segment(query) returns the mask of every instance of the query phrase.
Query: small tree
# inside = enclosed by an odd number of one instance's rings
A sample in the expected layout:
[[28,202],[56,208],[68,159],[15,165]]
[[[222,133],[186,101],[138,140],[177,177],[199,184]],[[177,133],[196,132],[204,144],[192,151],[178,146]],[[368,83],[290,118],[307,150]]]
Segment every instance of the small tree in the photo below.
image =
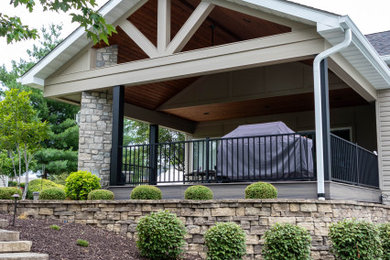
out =
[[0,179],[3,184],[4,187],[6,187],[6,181],[7,177],[10,177],[14,176],[13,171],[12,161],[9,157],[7,151],[4,150],[0,150]]
[[25,199],[29,180],[29,167],[32,160],[34,152],[40,147],[42,141],[43,141],[47,138],[49,129],[46,122],[41,122],[31,104],[29,96],[31,92],[19,91],[14,89],[5,92],[5,98],[0,103],[0,143],[3,149],[6,149],[13,162],[15,155],[18,162],[18,170],[16,170],[16,165],[14,162],[13,166],[18,175],[18,185],[20,182],[20,178],[22,175],[22,160],[24,159],[26,178],[25,182],[26,184],[23,194],[23,199]]

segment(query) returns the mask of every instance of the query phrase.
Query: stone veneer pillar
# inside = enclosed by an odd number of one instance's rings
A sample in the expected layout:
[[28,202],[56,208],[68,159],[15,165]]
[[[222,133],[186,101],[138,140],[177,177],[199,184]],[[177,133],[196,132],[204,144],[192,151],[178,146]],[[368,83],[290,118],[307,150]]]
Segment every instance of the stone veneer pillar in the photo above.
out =
[[79,132],[79,144],[78,165],[78,169],[89,171],[101,178],[101,185],[106,188],[109,184],[110,178],[110,164],[112,141],[112,94],[105,92],[87,91],[89,92],[82,92],[81,101]]

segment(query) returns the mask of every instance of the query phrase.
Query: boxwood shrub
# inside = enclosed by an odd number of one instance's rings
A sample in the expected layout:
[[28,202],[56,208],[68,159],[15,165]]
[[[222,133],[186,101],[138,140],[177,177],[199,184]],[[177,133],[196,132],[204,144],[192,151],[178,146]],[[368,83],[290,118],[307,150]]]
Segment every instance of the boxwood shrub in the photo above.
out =
[[86,200],[89,193],[93,190],[100,189],[101,187],[100,182],[100,178],[99,178],[91,173],[86,171],[78,171],[72,173],[67,177],[65,187],[66,198],[67,197],[73,200]]
[[6,200],[10,200],[11,198],[13,201],[12,195],[17,194],[19,194],[19,199],[21,199],[22,195],[22,190],[20,188],[14,187],[1,187],[0,190],[0,199]]
[[[8,183],[8,187],[18,187],[18,184],[17,181],[9,181]],[[22,189],[23,188],[25,187],[25,183],[20,183],[19,185]]]
[[263,182],[258,182],[250,185],[246,187],[245,192],[245,198],[248,199],[270,199],[277,198],[277,194],[278,194],[277,190],[272,184]]
[[55,183],[49,180],[45,179],[36,179],[29,182],[27,190],[27,198],[29,199],[33,199],[33,192],[40,192],[45,189],[58,187],[59,188],[63,188],[63,186]]
[[228,222],[224,223],[216,223],[216,225],[207,230],[205,234],[205,244],[208,248],[207,255],[207,259],[218,260],[223,260],[227,259],[236,260],[242,259],[242,258],[246,253],[246,237],[245,233],[240,226],[232,222]]
[[62,188],[54,187],[55,188],[50,188],[42,190],[39,194],[39,200],[65,200],[66,196],[64,191]]
[[311,238],[309,232],[305,229],[301,227],[289,224],[281,224],[277,223],[268,230],[266,232],[264,236],[264,247],[262,253],[264,260],[282,260],[286,259],[295,260],[310,260]]
[[329,229],[329,237],[331,241],[331,249],[336,258],[341,260],[354,259],[365,259],[370,260],[379,259],[382,254],[381,242],[378,227],[371,223],[370,222],[354,220],[343,220],[331,225]]
[[152,259],[177,259],[184,252],[183,248],[185,244],[184,235],[185,237],[186,231],[184,225],[176,216],[168,211],[159,211],[143,217],[140,220],[136,228],[138,235],[137,246],[142,256]]
[[380,224],[379,227],[380,236],[383,252],[382,260],[390,260],[390,223],[383,223],[385,224]]
[[148,200],[158,200],[162,199],[162,193],[160,189],[156,187],[149,185],[141,185],[134,188],[131,193],[130,196],[131,199]]
[[114,194],[112,191],[103,189],[92,190],[88,195],[88,200],[114,200]]
[[205,186],[201,185],[196,185],[194,186],[188,187],[185,191],[185,199],[192,200],[209,200],[213,199],[213,193],[211,189]]

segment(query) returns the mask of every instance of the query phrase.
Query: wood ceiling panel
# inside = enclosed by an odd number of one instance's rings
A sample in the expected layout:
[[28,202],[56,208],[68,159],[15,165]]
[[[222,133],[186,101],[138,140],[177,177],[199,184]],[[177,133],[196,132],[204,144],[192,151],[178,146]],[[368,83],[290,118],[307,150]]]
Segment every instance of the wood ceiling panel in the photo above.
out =
[[[274,97],[251,100],[236,102],[223,103],[171,109],[164,110],[164,112],[168,113],[187,119],[198,122],[224,120],[228,119],[277,114],[284,113],[307,111],[312,111],[314,108],[314,98],[313,93],[307,93],[294,95]],[[329,98],[331,108],[369,104],[352,89],[349,88],[330,91]]]
[[157,45],[157,0],[150,0],[146,3],[133,14],[127,19],[132,22],[156,47]]
[[172,97],[194,82],[199,78],[197,76],[192,78],[188,78],[157,83],[154,83],[138,86],[125,87],[125,102],[149,109],[154,110],[167,101]]

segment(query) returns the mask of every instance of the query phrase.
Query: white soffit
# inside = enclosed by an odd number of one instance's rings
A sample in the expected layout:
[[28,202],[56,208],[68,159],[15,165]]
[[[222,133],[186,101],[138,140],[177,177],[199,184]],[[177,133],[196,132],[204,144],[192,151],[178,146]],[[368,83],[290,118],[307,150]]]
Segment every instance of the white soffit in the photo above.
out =
[[[342,41],[344,36],[343,29],[347,28],[351,28],[353,33],[353,41],[352,45],[341,53],[351,65],[377,89],[390,88],[390,71],[386,64],[365,37],[359,30],[349,17],[344,17],[291,2],[282,0],[223,0],[231,3],[255,9],[292,20],[311,25],[316,25],[318,33],[323,36],[332,46]],[[83,28],[78,28],[45,57],[20,78],[20,82],[23,84],[41,88],[44,86],[44,80],[72,58],[82,49],[92,42],[87,38]],[[100,12],[104,16],[108,23],[113,23],[123,16],[132,9],[142,5],[147,0],[111,0],[101,8]],[[214,0],[204,0],[212,2]]]

